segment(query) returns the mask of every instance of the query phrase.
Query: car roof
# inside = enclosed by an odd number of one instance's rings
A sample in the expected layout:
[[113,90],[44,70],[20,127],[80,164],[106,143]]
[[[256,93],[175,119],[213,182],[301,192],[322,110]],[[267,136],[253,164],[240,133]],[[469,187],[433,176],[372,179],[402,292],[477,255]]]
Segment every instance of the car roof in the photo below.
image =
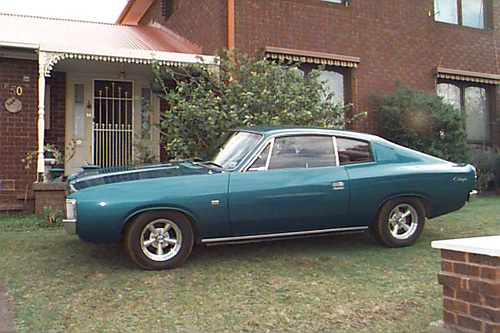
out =
[[245,131],[257,133],[262,134],[266,136],[271,136],[283,134],[326,134],[338,136],[347,136],[352,138],[356,138],[361,140],[372,141],[387,141],[375,135],[352,131],[335,129],[331,128],[316,127],[298,126],[273,126],[259,125],[257,126],[245,127],[241,127],[233,129],[232,131]]
[[397,149],[398,152],[407,154],[421,161],[440,162],[451,163],[441,159],[397,144],[375,135],[352,131],[329,128],[318,127],[296,126],[270,126],[258,125],[260,126],[242,127],[236,128],[230,131],[245,131],[260,134],[268,138],[277,135],[308,134],[333,135],[339,137],[345,137],[367,141],[374,143],[375,142],[394,149]]

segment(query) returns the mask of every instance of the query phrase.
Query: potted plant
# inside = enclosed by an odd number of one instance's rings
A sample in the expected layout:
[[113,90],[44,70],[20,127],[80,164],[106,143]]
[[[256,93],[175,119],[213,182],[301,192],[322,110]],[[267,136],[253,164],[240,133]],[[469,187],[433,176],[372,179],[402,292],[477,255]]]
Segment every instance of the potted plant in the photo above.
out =
[[[50,173],[52,180],[61,177],[64,172],[64,160],[63,155],[56,145],[48,143],[44,147],[44,156],[45,164],[49,166]],[[38,151],[31,151],[26,154],[26,157],[22,159],[22,162],[25,163],[25,169],[30,169],[32,164],[36,161],[38,155]]]

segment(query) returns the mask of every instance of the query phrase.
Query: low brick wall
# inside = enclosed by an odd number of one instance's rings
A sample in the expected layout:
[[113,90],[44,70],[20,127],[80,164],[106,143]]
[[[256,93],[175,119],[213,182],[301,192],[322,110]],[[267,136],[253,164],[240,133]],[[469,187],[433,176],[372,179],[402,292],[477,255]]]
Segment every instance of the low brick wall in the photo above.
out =
[[35,214],[40,217],[44,217],[45,209],[49,208],[53,211],[64,211],[65,207],[65,200],[66,196],[65,189],[65,183],[33,183],[33,189],[35,197]]
[[[443,320],[446,327],[459,332],[495,332],[500,333],[500,257],[494,253],[500,250],[500,236],[496,237],[484,237],[472,239],[473,246],[467,247],[467,240],[451,240],[447,245],[446,241],[433,242],[432,246],[441,249],[441,271],[438,275],[438,281],[443,287]],[[494,249],[486,250],[489,244],[493,244]],[[449,246],[459,244],[462,241],[463,246]],[[474,245],[483,244],[483,248]]]

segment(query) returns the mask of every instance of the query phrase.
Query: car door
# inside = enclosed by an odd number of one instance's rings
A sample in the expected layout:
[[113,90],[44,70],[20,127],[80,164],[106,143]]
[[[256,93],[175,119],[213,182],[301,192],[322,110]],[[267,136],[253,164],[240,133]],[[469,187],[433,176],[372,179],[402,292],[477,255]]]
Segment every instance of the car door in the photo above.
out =
[[230,175],[228,196],[229,202],[229,214],[233,236],[239,236],[257,234],[291,232],[326,229],[345,226],[348,222],[349,204],[349,179],[344,166],[339,166],[335,153],[335,142],[333,136],[323,135],[288,135],[270,139],[247,169]]

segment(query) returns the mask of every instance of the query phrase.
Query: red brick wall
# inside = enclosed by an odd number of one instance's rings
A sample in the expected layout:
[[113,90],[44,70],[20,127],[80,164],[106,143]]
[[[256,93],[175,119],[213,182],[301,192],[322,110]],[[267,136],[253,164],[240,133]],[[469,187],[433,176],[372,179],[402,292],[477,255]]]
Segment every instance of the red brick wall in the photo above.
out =
[[[25,164],[21,160],[25,157],[27,152],[37,150],[37,84],[38,76],[37,65],[35,61],[0,58],[0,140],[1,144],[0,155],[0,206],[5,206],[16,203],[18,196],[22,197],[25,192],[27,186],[36,180],[36,166],[32,166],[29,170],[25,169]],[[8,112],[3,104],[10,96],[8,86],[21,86],[23,90],[23,95],[18,97],[23,106],[21,112],[13,114]],[[22,81],[24,76],[29,77],[29,82]]]
[[500,332],[500,258],[469,253],[442,250],[441,272],[438,276],[438,281],[443,287],[443,320],[448,326],[480,332]]
[[45,131],[45,142],[48,143],[55,144],[61,152],[65,152],[65,125],[66,91],[66,72],[52,72],[50,77],[46,81],[47,85],[50,85],[50,129]]
[[226,0],[187,0],[175,1],[178,5],[172,16],[165,22],[162,13],[160,0],[156,0],[142,20],[140,24],[146,24],[152,20],[164,23],[166,27],[176,32],[185,38],[201,46],[203,54],[216,54],[226,45],[227,35],[226,4]]
[[[353,101],[357,110],[373,110],[372,93],[393,91],[396,78],[401,78],[408,86],[425,91],[435,91],[435,78],[432,71],[438,66],[471,71],[490,73],[498,73],[498,60],[496,56],[500,51],[500,33],[496,33],[496,50],[493,30],[481,30],[436,22],[428,13],[433,11],[433,0],[416,1],[412,0],[387,0],[380,2],[368,0],[351,1],[349,6],[312,0],[281,1],[277,0],[245,0],[236,2],[236,45],[242,51],[250,53],[268,46],[314,51],[360,57],[361,61],[358,69],[353,71],[355,81]],[[495,1],[494,7],[495,22],[500,22],[500,2]],[[372,126],[368,123],[365,129],[372,130]],[[497,130],[496,143],[500,142]]]
[[[356,111],[372,111],[374,107],[372,93],[393,92],[395,80],[399,78],[408,85],[416,89],[431,92],[435,91],[436,83],[434,69],[439,66],[462,70],[498,74],[500,55],[500,1],[492,0],[492,15],[496,30],[483,30],[436,22],[432,17],[434,0],[386,0],[382,1],[364,0],[350,0],[348,6],[316,0],[236,0],[236,47],[241,51],[249,53],[260,51],[266,46],[305,50],[360,57],[361,61],[358,69],[352,69],[352,101]],[[200,1],[196,0],[178,0],[178,8],[165,24],[171,29],[202,46],[204,53],[213,53],[225,46],[227,34],[225,0]],[[500,121],[497,113],[492,115],[492,141],[500,147]],[[161,4],[158,0],[146,17],[161,20]],[[369,119],[358,130],[376,131]],[[500,110],[499,96],[493,104],[493,110]]]

